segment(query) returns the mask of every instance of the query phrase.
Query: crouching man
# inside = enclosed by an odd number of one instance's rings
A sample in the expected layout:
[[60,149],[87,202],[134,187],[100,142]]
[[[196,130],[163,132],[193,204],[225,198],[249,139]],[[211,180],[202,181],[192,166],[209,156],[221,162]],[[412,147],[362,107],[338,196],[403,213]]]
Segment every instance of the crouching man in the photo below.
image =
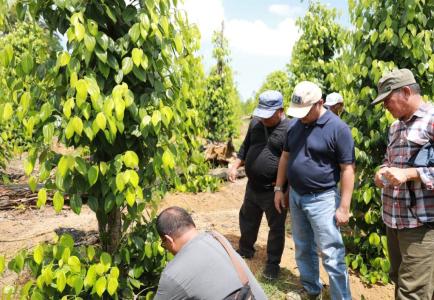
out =
[[197,230],[194,222],[191,217],[182,207],[169,207],[160,213],[157,219],[157,230],[161,238],[163,247],[176,256],[168,263],[161,276],[155,300],[168,299],[172,300],[179,299],[216,300],[227,299],[250,299],[248,298],[240,298],[239,292],[248,281],[252,294],[256,300],[267,299],[262,289],[244,261],[234,250],[228,241],[219,234],[206,232],[202,233]]

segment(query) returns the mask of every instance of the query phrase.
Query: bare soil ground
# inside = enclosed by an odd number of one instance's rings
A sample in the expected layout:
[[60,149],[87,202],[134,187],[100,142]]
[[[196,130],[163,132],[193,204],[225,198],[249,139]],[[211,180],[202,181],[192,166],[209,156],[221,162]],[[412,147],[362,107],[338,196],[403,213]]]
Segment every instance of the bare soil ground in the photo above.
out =
[[[52,207],[48,206],[40,210],[27,208],[0,211],[0,255],[5,254],[9,259],[21,249],[30,249],[40,242],[52,240],[55,233],[69,232],[78,237],[88,235],[97,230],[97,224],[94,214],[88,207],[84,206],[80,215],[75,215],[70,209],[66,208],[59,214],[55,213]],[[168,194],[161,204],[161,208],[176,205],[186,208],[192,213],[197,225],[200,230],[218,230],[228,238],[236,248],[239,237],[238,212],[242,203],[246,182],[246,178],[233,183],[226,183],[217,193],[179,194]],[[284,299],[284,295],[289,291],[301,287],[298,278],[299,274],[294,260],[294,245],[290,235],[288,233],[282,263],[282,273],[277,283],[261,281],[271,299]],[[370,288],[366,287],[355,274],[351,274],[350,279],[353,299],[393,299],[393,289],[392,285],[383,286],[377,285]],[[257,251],[255,257],[247,262],[254,273],[260,276],[266,257],[266,251],[267,225],[263,219],[256,247]],[[8,271],[0,279],[0,288],[17,280],[16,275]],[[327,274],[321,269],[321,278],[324,283],[328,284]]]

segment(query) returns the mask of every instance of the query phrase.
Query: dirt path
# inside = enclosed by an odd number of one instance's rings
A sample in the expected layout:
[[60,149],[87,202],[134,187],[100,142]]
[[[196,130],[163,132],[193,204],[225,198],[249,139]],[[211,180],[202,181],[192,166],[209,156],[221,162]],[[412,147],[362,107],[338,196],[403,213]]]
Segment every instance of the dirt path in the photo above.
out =
[[[78,234],[98,229],[93,211],[84,206],[79,217],[68,209],[63,210],[61,214],[56,214],[52,208],[48,207],[42,210],[26,210],[0,211],[0,255],[5,254],[10,258],[12,254],[24,248],[31,248],[40,242],[52,240],[55,232],[70,232]],[[215,229],[222,233],[236,246],[239,237],[238,220],[238,212],[243,199],[246,179],[224,185],[219,192],[213,193],[187,194],[170,194],[166,196],[162,204],[162,208],[173,205],[177,205],[185,208],[191,212],[199,229],[204,230]],[[290,235],[288,235],[282,262],[283,272],[277,284],[269,283],[263,283],[271,299],[284,299],[282,295],[291,289],[300,288],[298,280],[299,275],[294,258],[294,246]],[[393,289],[392,285],[368,288],[364,286],[358,277],[352,274],[350,278],[353,299],[393,299]],[[259,275],[262,270],[266,257],[265,249],[267,234],[267,225],[263,219],[256,247],[257,252],[254,258],[247,262],[254,273]],[[13,273],[7,272],[0,279],[0,287],[13,282],[16,277]],[[321,269],[321,278],[327,285],[328,281],[326,273]]]

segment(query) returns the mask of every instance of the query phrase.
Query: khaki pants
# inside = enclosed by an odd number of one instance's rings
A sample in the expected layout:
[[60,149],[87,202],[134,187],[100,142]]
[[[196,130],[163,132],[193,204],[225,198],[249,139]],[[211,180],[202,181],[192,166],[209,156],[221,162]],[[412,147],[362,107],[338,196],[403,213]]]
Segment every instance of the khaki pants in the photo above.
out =
[[395,298],[401,300],[429,300],[433,299],[434,293],[434,230],[424,226],[415,228],[398,230],[387,227],[388,248],[391,265],[390,276],[391,280],[395,283]]

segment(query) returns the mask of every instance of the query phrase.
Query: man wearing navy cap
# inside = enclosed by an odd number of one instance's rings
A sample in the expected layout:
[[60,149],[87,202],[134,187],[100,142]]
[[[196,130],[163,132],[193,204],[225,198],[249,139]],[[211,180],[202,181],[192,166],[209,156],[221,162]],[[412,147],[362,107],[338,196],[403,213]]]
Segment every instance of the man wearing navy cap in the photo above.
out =
[[238,154],[238,159],[233,163],[228,172],[229,181],[235,181],[237,168],[244,165],[248,179],[244,201],[239,214],[241,236],[239,242],[239,254],[246,258],[252,258],[255,252],[254,245],[256,241],[263,213],[265,213],[270,230],[268,235],[267,248],[267,262],[263,274],[267,279],[277,279],[280,270],[279,266],[284,247],[286,214],[279,214],[274,205],[274,193],[279,159],[282,152],[287,132],[290,122],[284,115],[282,94],[277,91],[268,90],[260,94],[258,107],[253,112],[254,117],[250,123],[246,136]]

